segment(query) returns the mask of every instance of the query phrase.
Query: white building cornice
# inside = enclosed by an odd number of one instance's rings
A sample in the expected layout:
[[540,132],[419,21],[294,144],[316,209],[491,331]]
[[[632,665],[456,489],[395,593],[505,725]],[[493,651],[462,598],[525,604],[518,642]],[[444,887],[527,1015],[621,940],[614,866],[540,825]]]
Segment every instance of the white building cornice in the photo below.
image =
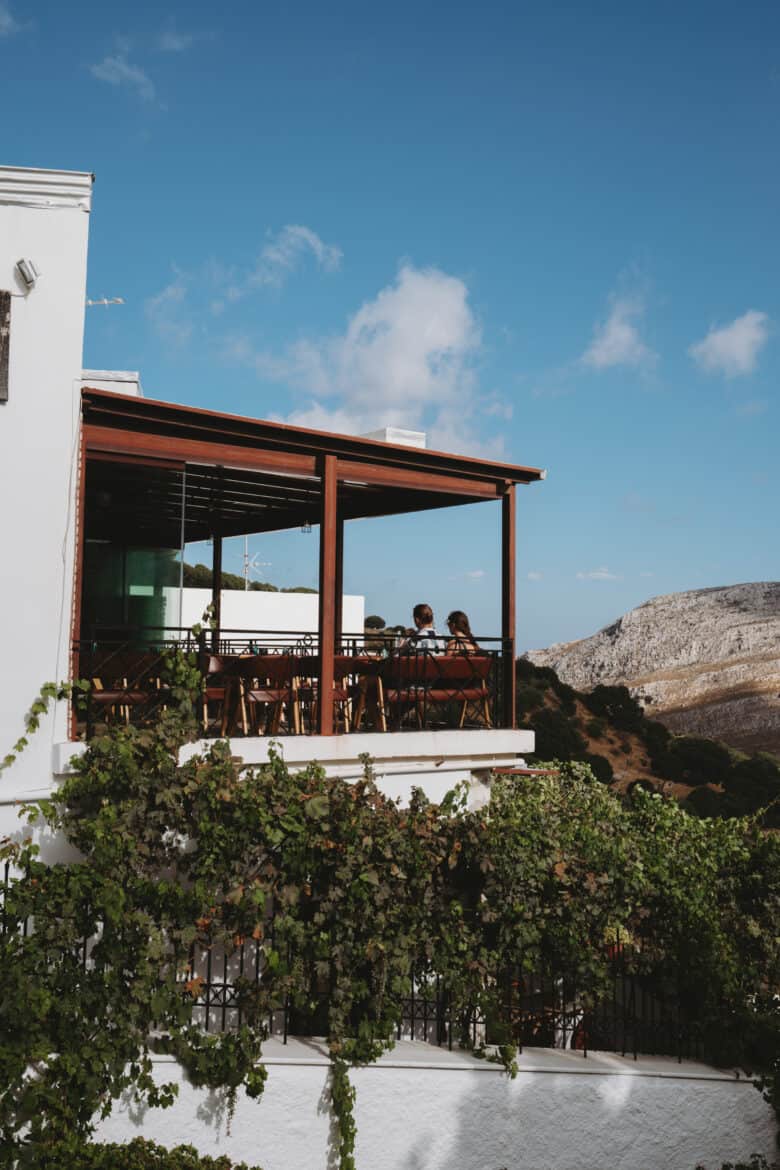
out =
[[43,209],[56,208],[77,208],[88,212],[91,207],[91,199],[94,176],[88,172],[81,172],[0,166],[0,204],[10,204]]

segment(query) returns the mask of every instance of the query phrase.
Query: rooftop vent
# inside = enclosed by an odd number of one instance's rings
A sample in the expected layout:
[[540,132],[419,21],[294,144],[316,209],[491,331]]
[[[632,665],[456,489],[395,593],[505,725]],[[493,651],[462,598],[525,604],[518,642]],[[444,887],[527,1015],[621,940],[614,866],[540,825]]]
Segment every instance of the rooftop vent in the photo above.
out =
[[426,449],[426,432],[415,431],[392,427],[387,427],[365,433],[360,437],[398,445],[402,445],[419,448]]

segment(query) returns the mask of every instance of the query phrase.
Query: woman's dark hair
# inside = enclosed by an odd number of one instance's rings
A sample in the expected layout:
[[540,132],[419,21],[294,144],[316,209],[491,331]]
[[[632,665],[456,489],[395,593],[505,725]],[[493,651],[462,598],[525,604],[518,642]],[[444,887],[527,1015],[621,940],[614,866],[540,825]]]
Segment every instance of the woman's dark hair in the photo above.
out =
[[458,633],[463,635],[472,642],[475,640],[471,630],[469,620],[465,612],[456,610],[450,613],[447,619],[448,626],[453,627]]
[[413,610],[413,618],[418,621],[423,625],[429,625],[433,623],[433,612],[431,607],[426,603],[416,604]]

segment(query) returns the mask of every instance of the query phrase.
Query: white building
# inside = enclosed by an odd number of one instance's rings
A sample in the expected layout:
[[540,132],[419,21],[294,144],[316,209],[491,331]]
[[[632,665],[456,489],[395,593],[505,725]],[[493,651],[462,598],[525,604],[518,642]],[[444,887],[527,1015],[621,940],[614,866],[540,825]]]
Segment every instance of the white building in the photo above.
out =
[[[83,525],[96,525],[101,506],[113,525],[117,466],[140,476],[161,457],[160,427],[176,425],[187,433],[174,444],[182,494],[219,481],[221,467],[237,467],[253,498],[268,501],[289,476],[315,502],[325,527],[335,519],[321,553],[320,598],[259,595],[266,604],[310,607],[295,614],[295,627],[311,628],[316,602],[323,699],[333,684],[334,622],[344,631],[363,620],[357,597],[338,615],[340,505],[347,517],[493,498],[503,508],[503,634],[514,663],[514,483],[541,478],[535,470],[489,465],[414,448],[334,436],[332,442],[288,427],[282,450],[271,425],[217,415],[222,437],[207,450],[191,436],[199,413],[143,399],[137,376],[108,371],[83,372],[82,355],[91,174],[0,167],[0,487],[2,494],[0,757],[24,728],[24,715],[43,682],[68,677],[90,571]],[[774,1147],[772,1114],[749,1083],[699,1065],[658,1059],[635,1062],[619,1057],[528,1050],[520,1059],[520,1078],[509,1083],[495,1066],[418,1043],[403,1043],[377,1066],[356,1071],[359,1166],[375,1170],[448,1169],[579,1170],[690,1170],[697,1160],[716,1161]],[[210,1095],[185,1085],[175,1109],[144,1116],[122,1105],[102,1128],[103,1135],[120,1140],[139,1133],[170,1143],[190,1141],[205,1152],[225,1152],[272,1170],[326,1170],[330,1120],[319,1108],[329,1061],[314,1044],[268,1046],[269,1086],[261,1104],[241,1099],[230,1136],[219,1125]],[[492,765],[517,765],[533,746],[532,734],[515,729],[510,718],[492,729],[381,734],[373,731],[288,737],[284,753],[292,762],[315,758],[344,776],[360,774],[359,754],[370,752],[385,789],[401,795],[422,782],[434,799],[459,779],[471,780],[476,794]],[[0,835],[19,833],[16,805],[23,799],[47,796],[77,749],[70,711],[64,702],[48,715],[20,759],[0,776]],[[139,613],[175,584],[147,566],[120,598]],[[85,508],[85,477],[89,461],[115,478],[93,490],[93,513]],[[233,750],[252,762],[266,759],[266,738],[235,739]],[[222,619],[243,625],[245,598],[224,593]],[[163,503],[171,498],[171,484],[162,473],[156,481]],[[156,1070],[165,1081],[181,1074],[163,1059]],[[512,668],[503,708],[512,712]],[[44,840],[44,857],[57,857],[58,845]],[[315,460],[306,443],[325,443]],[[136,523],[136,510],[128,509],[124,521]]]

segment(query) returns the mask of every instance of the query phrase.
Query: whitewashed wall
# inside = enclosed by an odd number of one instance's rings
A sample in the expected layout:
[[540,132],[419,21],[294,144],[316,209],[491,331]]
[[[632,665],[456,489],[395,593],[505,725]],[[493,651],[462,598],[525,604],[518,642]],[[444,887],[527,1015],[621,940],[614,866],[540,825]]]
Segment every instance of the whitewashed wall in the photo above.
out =
[[[221,627],[226,630],[251,630],[317,632],[319,594],[277,593],[257,591],[223,590],[221,594]],[[166,624],[183,626],[189,628],[201,620],[202,615],[211,601],[210,589],[187,588],[183,590],[182,619],[179,623],[179,589],[167,588],[163,590],[165,598]],[[365,597],[357,595],[343,595],[343,628],[345,633],[362,634],[364,621]]]
[[[42,682],[67,676],[72,600],[74,503],[86,285],[87,241],[92,178],[89,174],[0,167],[0,286],[13,294],[10,339],[9,402],[0,405],[0,642],[4,662],[0,677],[0,755],[23,731],[23,717]],[[52,743],[65,738],[67,710],[64,705],[50,716],[15,769],[15,789],[34,790],[50,780]],[[23,257],[34,262],[40,273],[38,283],[28,292],[15,273],[16,262]]]
[[[357,1170],[693,1170],[698,1162],[717,1170],[724,1160],[743,1158],[755,1151],[770,1155],[774,1147],[774,1115],[750,1082],[700,1064],[657,1058],[631,1059],[617,1056],[528,1049],[519,1058],[520,1074],[510,1081],[498,1067],[462,1054],[407,1041],[375,1065],[350,1072],[357,1091]],[[251,1101],[241,1094],[229,1134],[222,1095],[193,1089],[174,1062],[157,1061],[155,1077],[180,1083],[180,1098],[170,1110],[137,1111],[123,1102],[98,1131],[103,1140],[124,1141],[138,1135],[172,1146],[186,1141],[207,1154],[225,1153],[267,1170],[330,1170],[334,1136],[327,1095],[328,1067],[321,1048],[314,1042],[291,1041],[286,1048],[274,1040],[265,1046],[269,1075],[263,1099]]]

